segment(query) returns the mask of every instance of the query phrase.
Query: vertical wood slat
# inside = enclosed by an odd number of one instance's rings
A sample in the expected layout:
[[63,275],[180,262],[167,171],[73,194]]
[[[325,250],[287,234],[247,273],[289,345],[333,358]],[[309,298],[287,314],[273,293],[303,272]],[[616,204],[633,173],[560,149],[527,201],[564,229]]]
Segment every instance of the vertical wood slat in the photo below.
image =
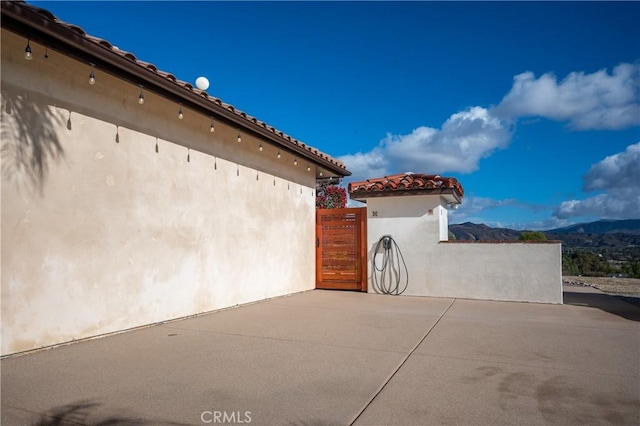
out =
[[367,291],[367,266],[366,227],[366,208],[350,208],[346,209],[322,209],[316,210],[316,288]]

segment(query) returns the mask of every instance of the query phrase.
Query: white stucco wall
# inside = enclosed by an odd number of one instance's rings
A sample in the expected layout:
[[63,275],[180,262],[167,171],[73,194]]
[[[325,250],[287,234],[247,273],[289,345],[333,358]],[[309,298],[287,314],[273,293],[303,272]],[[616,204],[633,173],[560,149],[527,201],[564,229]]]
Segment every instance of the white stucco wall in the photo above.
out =
[[388,234],[396,241],[406,262],[409,281],[404,295],[550,303],[562,303],[561,243],[482,243],[448,242],[448,213],[445,200],[437,195],[405,196],[371,198],[367,199],[369,263],[369,292],[377,292],[374,283],[373,253],[380,238]]
[[440,243],[434,255],[434,263],[451,266],[447,268],[438,268],[431,281],[426,283],[429,293],[434,296],[547,303],[562,303],[562,283],[561,244],[548,242],[504,242],[492,243],[470,242]]
[[257,151],[260,141],[244,134],[241,144],[236,143],[237,129],[217,122],[214,134],[209,133],[210,119],[185,109],[185,120],[177,120],[178,105],[146,92],[144,106],[137,103],[139,88],[96,70],[96,85],[88,85],[89,66],[49,51],[49,60],[42,59],[43,47],[32,42],[34,60],[24,61],[24,39],[2,30],[2,112],[1,265],[2,351],[3,355],[171,319],[313,288],[315,261],[315,175],[302,160],[297,167],[288,153],[277,159],[277,149],[263,142],[264,152]]
[[[369,252],[369,292],[376,292],[375,283],[372,278],[375,271],[372,257],[379,240],[386,235],[391,236],[400,249],[408,270],[409,283],[404,295],[427,295],[427,288],[422,284],[428,274],[433,273],[434,266],[430,260],[432,258],[441,234],[441,223],[440,218],[447,213],[438,196],[397,196],[374,198],[367,199],[367,236]],[[381,254],[378,254],[377,264],[382,265]]]

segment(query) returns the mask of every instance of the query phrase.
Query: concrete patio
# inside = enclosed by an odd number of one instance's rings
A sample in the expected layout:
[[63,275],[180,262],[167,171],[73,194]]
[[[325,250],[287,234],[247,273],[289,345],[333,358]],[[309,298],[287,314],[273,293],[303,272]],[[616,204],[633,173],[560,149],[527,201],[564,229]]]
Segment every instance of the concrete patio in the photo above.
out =
[[397,297],[334,291],[312,291],[42,351],[1,360],[2,425],[47,424],[192,424],[249,423],[259,425],[391,425],[427,425],[640,424],[640,309],[589,288],[565,288],[565,305],[553,305],[416,297]]

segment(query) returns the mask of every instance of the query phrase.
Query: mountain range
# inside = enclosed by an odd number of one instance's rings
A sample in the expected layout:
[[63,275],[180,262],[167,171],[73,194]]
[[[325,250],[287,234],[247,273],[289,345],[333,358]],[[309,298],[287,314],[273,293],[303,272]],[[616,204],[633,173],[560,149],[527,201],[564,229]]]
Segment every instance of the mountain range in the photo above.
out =
[[[566,227],[542,231],[549,240],[557,240],[562,241],[563,247],[568,248],[606,247],[617,248],[636,246],[640,246],[640,219],[633,219],[629,220],[604,220],[593,222],[573,225]],[[486,225],[467,222],[467,223],[449,225],[449,229],[457,240],[518,240],[523,231],[504,228],[493,228]]]

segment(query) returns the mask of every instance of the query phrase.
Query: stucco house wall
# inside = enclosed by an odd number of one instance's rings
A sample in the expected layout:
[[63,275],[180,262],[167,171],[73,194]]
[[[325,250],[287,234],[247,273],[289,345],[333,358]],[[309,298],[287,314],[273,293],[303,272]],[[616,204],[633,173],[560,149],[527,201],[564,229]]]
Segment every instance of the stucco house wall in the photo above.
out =
[[307,172],[307,162],[294,165],[292,154],[277,155],[277,148],[245,133],[237,143],[238,129],[216,122],[214,134],[209,132],[211,119],[185,109],[183,121],[177,118],[179,105],[146,91],[144,105],[138,104],[139,87],[96,70],[96,85],[88,85],[89,66],[50,50],[48,59],[43,59],[44,46],[31,42],[35,57],[30,62],[24,59],[25,39],[2,29],[2,102],[1,263],[2,355],[10,354],[314,288],[315,167]]

